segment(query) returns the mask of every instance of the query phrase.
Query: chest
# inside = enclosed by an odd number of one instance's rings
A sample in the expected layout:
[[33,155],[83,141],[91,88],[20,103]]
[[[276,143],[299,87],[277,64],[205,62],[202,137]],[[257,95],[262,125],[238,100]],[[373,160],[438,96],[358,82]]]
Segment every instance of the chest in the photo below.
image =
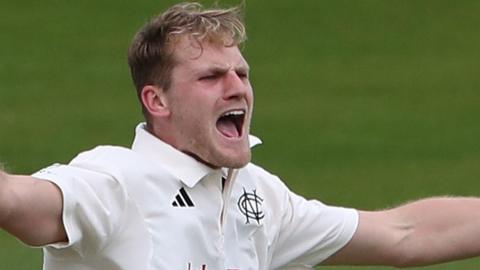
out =
[[149,203],[140,203],[143,218],[151,238],[152,269],[184,269],[188,270],[227,269],[231,270],[236,269],[268,269],[269,262],[271,255],[269,251],[275,233],[267,228],[275,227],[269,226],[272,214],[272,208],[264,194],[263,189],[251,181],[239,181],[233,185],[230,193],[226,194],[220,178],[212,177],[191,188],[178,184],[167,188],[152,185],[149,191],[139,199]]

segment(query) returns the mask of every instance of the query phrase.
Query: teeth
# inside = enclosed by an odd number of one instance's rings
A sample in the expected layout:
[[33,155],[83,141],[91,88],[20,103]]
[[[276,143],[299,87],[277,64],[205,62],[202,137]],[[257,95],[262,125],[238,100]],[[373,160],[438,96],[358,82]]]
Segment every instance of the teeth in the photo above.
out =
[[222,115],[225,116],[235,116],[244,115],[245,112],[241,110],[233,110],[235,111],[230,111]]

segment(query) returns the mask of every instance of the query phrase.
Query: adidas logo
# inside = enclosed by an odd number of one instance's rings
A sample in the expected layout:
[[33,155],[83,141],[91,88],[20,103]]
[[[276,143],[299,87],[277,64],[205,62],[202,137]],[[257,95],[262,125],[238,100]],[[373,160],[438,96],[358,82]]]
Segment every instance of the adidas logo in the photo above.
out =
[[172,202],[172,206],[177,207],[194,207],[194,204],[189,196],[183,187],[182,187],[176,195],[175,198],[176,199]]

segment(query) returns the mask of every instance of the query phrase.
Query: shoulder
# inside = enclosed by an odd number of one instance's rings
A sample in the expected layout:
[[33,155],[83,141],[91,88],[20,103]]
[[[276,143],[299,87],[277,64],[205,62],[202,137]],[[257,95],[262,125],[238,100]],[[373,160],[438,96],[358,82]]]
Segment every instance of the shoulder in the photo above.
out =
[[118,146],[98,146],[90,150],[81,153],[71,160],[69,164],[71,166],[78,167],[94,171],[103,172],[107,172],[111,175],[114,176],[119,173],[138,169],[146,163],[145,158],[129,148]]
[[107,190],[115,188],[120,184],[118,174],[113,164],[118,163],[118,159],[130,157],[132,151],[124,147],[112,146],[99,146],[89,150],[82,152],[75,157],[67,164],[60,164],[56,163],[40,170],[33,174],[34,177],[51,181],[58,185],[62,191],[70,190],[73,194],[82,185],[91,187],[95,190],[105,189]]
[[134,190],[144,190],[147,186],[149,181],[157,182],[159,179],[166,185],[171,182],[176,183],[176,179],[166,168],[162,163],[152,159],[133,150],[125,147],[117,146],[99,146],[91,150],[83,152],[76,156],[69,164],[70,167],[79,168],[107,176],[117,182],[130,193]]
[[253,163],[249,163],[244,169],[240,170],[239,174],[241,178],[247,178],[259,185],[265,188],[270,189],[281,190],[285,192],[289,191],[288,187],[285,184],[280,178],[280,177]]
[[129,159],[137,155],[136,153],[130,149],[125,147],[119,146],[101,145],[103,146],[98,146],[92,149],[80,153],[69,163],[78,163],[85,162],[93,160],[99,161],[104,160],[108,160],[115,159],[113,160]]
[[37,178],[52,181],[64,192],[70,191],[73,194],[77,193],[76,190],[81,186],[90,187],[94,190],[104,190],[117,189],[122,186],[123,178],[127,171],[131,170],[132,164],[139,163],[135,161],[139,159],[134,152],[127,148],[116,146],[99,146],[90,150],[82,152],[75,157],[67,164],[60,164],[56,163],[40,170],[32,175]]

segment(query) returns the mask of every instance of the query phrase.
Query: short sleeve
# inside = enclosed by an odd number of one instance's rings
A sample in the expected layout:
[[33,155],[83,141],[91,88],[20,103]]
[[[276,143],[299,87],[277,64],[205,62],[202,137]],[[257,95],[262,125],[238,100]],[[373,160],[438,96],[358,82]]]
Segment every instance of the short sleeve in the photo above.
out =
[[125,208],[126,198],[124,191],[118,181],[110,175],[96,171],[76,166],[55,164],[40,171],[31,176],[43,180],[51,181],[59,187],[63,196],[63,210],[62,217],[68,238],[68,243],[58,243],[46,246],[53,252],[68,251],[83,257],[89,253],[94,253],[103,248],[109,241],[119,226],[119,221]]
[[272,269],[311,269],[332,255],[348,243],[355,232],[358,225],[358,212],[352,209],[328,206],[316,200],[308,200],[289,191],[288,190],[286,197],[287,202],[282,217],[280,230],[272,260]]

